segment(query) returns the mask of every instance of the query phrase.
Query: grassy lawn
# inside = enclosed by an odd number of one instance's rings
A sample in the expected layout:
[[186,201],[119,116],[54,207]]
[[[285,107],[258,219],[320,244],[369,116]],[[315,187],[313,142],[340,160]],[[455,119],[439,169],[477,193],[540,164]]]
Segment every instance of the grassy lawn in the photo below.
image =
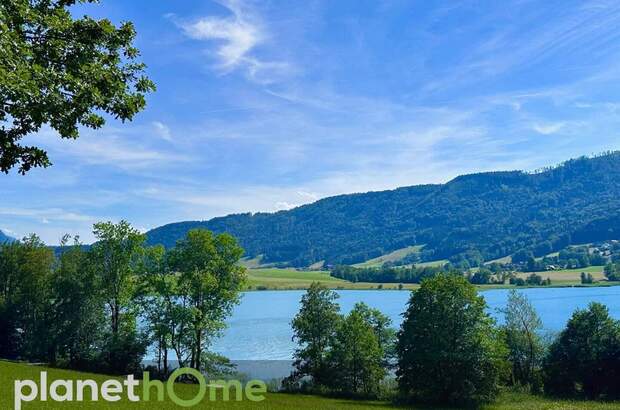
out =
[[[346,400],[303,395],[294,395],[275,393],[268,393],[263,402],[237,401],[223,402],[209,402],[208,397],[193,409],[268,409],[272,410],[283,409],[317,410],[322,409],[341,409],[362,410],[399,408],[388,402]],[[14,395],[13,388],[15,380],[33,380],[38,383],[40,372],[44,370],[48,372],[48,385],[54,380],[85,380],[89,379],[97,381],[99,386],[110,377],[77,372],[45,368],[41,367],[0,361],[0,409],[14,409]],[[559,401],[524,394],[504,393],[496,403],[482,407],[488,410],[584,410],[588,409],[599,410],[620,409],[620,403],[606,403]],[[69,402],[59,403],[51,401],[43,402],[36,400],[22,405],[23,410],[102,409],[144,409],[167,410],[181,408],[168,401],[161,402],[153,401],[128,402],[125,392],[120,402],[111,403],[102,401],[96,402]],[[193,397],[198,387],[193,385],[178,384],[175,389],[179,397],[186,399]],[[400,408],[420,409],[433,409],[425,406],[401,407]],[[88,389],[85,396],[90,400],[90,394]],[[137,393],[141,393],[141,388],[137,388]],[[28,390],[24,388],[24,393],[29,394]]]
[[[353,283],[337,278],[331,277],[328,271],[304,271],[288,268],[284,269],[272,268],[263,268],[259,269],[247,269],[248,281],[248,286],[249,290],[266,289],[284,290],[293,289],[305,289],[309,287],[312,282],[321,282],[326,286],[333,289],[378,289],[379,283]],[[383,284],[383,289],[398,289],[398,284]],[[418,286],[414,285],[403,286],[407,289],[412,289]]]

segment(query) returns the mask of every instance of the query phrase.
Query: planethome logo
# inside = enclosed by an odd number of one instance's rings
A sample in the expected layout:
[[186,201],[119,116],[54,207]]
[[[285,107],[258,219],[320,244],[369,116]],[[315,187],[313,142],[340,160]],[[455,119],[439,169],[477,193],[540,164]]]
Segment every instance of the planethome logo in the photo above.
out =
[[[126,398],[130,402],[151,401],[151,393],[155,394],[154,401],[164,402],[167,396],[169,401],[181,407],[193,407],[205,400],[214,401],[230,401],[233,394],[236,401],[248,400],[254,402],[264,401],[267,390],[266,384],[260,380],[251,380],[244,384],[237,380],[215,380],[208,383],[203,375],[195,369],[187,368],[181,368],[174,371],[165,383],[158,380],[151,380],[148,372],[143,372],[143,380],[136,380],[133,375],[126,376],[125,380],[113,379],[106,380],[100,384],[94,380],[54,380],[48,385],[48,374],[44,370],[40,374],[39,384],[32,380],[16,380],[14,384],[15,410],[21,410],[23,403],[37,401],[70,402],[82,402],[87,401],[96,402],[100,400],[111,403],[120,401]],[[183,376],[191,376],[198,381],[198,390],[192,398],[182,398],[177,395],[175,381]]]

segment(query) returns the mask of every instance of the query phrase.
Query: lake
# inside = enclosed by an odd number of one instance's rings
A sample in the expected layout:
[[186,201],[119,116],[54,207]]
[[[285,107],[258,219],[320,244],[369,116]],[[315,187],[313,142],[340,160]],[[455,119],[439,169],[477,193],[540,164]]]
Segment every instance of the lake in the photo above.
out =
[[[214,343],[213,350],[235,361],[290,361],[295,348],[290,322],[298,311],[300,300],[305,291],[258,291],[244,293],[240,304],[236,307],[232,316],[228,321],[229,326],[222,337]],[[589,288],[540,288],[519,290],[527,295],[539,314],[547,331],[556,332],[562,329],[575,309],[584,308],[591,302],[597,301],[607,305],[613,317],[620,319],[620,287],[593,287]],[[340,296],[339,303],[343,312],[348,312],[356,302],[364,302],[370,306],[380,310],[392,319],[394,327],[398,327],[402,320],[401,315],[404,311],[410,295],[408,291],[343,290],[338,292]],[[502,316],[497,310],[505,306],[509,290],[488,290],[481,293],[488,303],[490,313],[500,321]]]

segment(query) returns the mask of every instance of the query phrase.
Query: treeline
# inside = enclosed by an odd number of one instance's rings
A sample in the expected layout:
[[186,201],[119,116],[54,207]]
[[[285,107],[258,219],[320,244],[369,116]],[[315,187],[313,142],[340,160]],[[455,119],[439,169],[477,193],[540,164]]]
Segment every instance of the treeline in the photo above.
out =
[[[359,303],[348,315],[339,314],[338,294],[314,283],[302,299],[301,309],[293,321],[294,337],[299,346],[295,353],[294,371],[284,384],[287,390],[364,397],[392,397],[397,401],[456,406],[476,406],[494,401],[501,390],[510,389],[573,399],[612,400],[620,398],[620,322],[611,318],[606,307],[598,303],[591,303],[587,309],[575,311],[564,329],[550,342],[542,333],[542,322],[526,296],[513,290],[504,309],[504,325],[498,326],[488,313],[488,305],[465,278],[459,275],[439,274],[433,278],[423,280],[420,288],[412,293],[399,332],[389,330],[389,320],[379,312]],[[395,392],[388,381],[390,374],[396,374],[397,387]]]
[[83,247],[76,237],[72,245],[66,236],[56,254],[34,235],[20,241],[0,244],[0,358],[41,362],[76,369],[119,374],[134,373],[140,371],[147,348],[155,346],[157,353],[157,369],[164,377],[168,372],[168,351],[174,351],[181,367],[191,367],[205,371],[227,365],[226,360],[210,353],[208,348],[212,339],[224,326],[224,320],[238,300],[245,276],[244,271],[237,263],[244,252],[230,235],[215,235],[205,230],[192,230],[171,249],[145,246],[145,236],[123,221],[117,224],[107,222],[94,225],[95,244]]
[[361,268],[345,265],[337,265],[330,271],[330,276],[352,282],[389,283],[420,283],[423,279],[433,277],[441,272],[464,273],[449,265],[438,267],[433,267],[429,266],[425,267],[392,267],[388,266],[376,267],[365,267]]
[[408,267],[394,267],[386,264],[380,267],[356,267],[345,265],[338,265],[331,270],[330,276],[352,282],[387,283],[398,283],[402,284],[409,283],[419,284],[425,279],[434,277],[441,273],[448,273],[466,277],[469,282],[477,285],[504,284],[508,281],[511,285],[522,286],[544,286],[551,285],[551,280],[536,274],[531,274],[524,279],[516,276],[514,272],[505,270],[500,264],[492,264],[488,267],[482,267],[473,273],[468,270],[464,271],[448,263],[442,266]]

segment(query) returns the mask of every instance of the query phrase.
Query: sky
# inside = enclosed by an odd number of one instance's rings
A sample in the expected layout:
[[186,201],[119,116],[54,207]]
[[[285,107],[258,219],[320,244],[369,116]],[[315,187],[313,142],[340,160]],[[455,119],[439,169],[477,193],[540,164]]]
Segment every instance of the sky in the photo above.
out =
[[460,174],[496,170],[534,170],[580,156],[620,149],[620,3],[616,1],[553,1],[311,0],[144,1],[103,0],[98,4],[77,6],[72,13],[134,23],[138,32],[136,44],[158,91],[148,96],[146,109],[126,124],[110,119],[102,130],[83,130],[78,141],[61,140],[48,127],[24,140],[47,148],[54,166],[21,174],[0,175],[0,230],[17,238],[35,231],[47,244],[57,244],[64,233],[79,235],[84,242],[92,241],[92,223],[125,219],[143,231],[171,222],[206,219],[231,213],[282,210],[337,194],[389,189],[409,185],[445,182]]

